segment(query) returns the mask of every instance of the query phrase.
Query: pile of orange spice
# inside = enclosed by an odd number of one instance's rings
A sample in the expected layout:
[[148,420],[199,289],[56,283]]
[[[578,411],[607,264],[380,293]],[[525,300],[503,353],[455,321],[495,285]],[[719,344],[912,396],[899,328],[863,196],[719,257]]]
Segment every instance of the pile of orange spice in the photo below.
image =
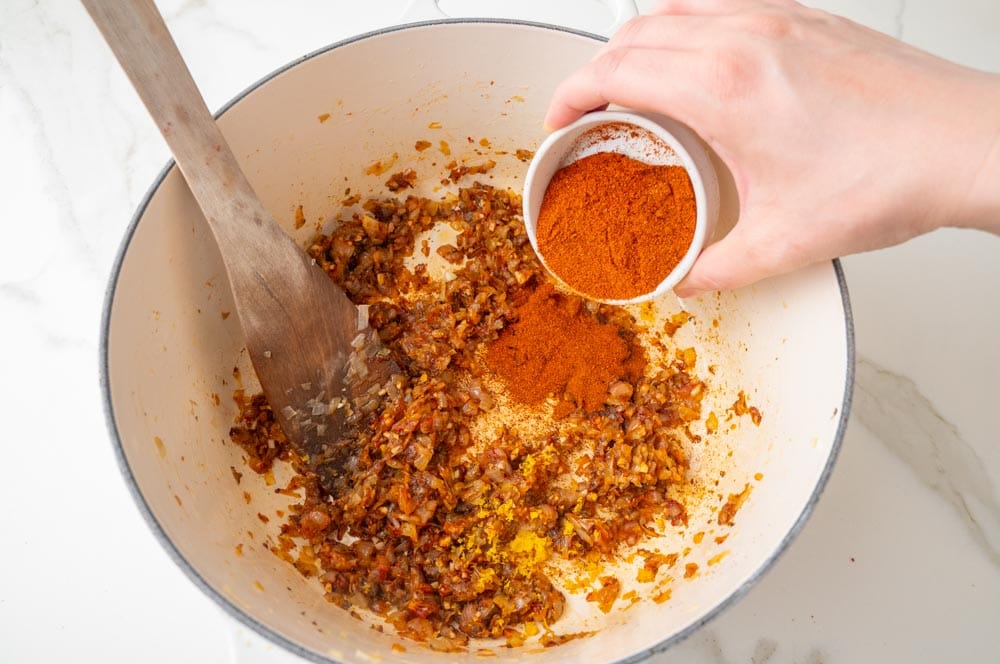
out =
[[595,299],[608,300],[625,300],[653,292],[684,257],[694,236],[697,212],[694,191],[687,171],[679,165],[649,165],[621,154],[604,152],[587,156],[557,171],[550,183],[541,203],[536,232],[539,252],[552,272],[575,291]]
[[635,381],[643,372],[647,363],[645,351],[635,340],[627,337],[619,326],[609,322],[601,322],[585,308],[582,298],[557,292],[551,283],[543,283],[515,308],[517,320],[505,328],[498,339],[487,348],[484,358],[488,367],[503,380],[513,398],[528,406],[539,406],[551,395],[558,400],[554,416],[563,417],[578,408],[589,414],[604,407],[610,383],[620,380]]

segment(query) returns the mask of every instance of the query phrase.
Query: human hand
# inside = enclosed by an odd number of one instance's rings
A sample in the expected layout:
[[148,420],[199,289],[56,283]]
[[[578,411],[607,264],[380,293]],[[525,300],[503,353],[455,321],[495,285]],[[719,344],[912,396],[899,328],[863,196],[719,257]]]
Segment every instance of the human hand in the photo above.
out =
[[786,0],[666,0],[651,13],[628,22],[593,59],[558,86],[545,121],[554,130],[607,103],[666,114],[686,123],[707,141],[733,173],[740,202],[739,222],[726,237],[707,248],[675,291],[684,298],[708,290],[732,289],[825,259],[896,244],[943,225],[970,226],[1000,232],[1000,76],[962,68],[842,18]]

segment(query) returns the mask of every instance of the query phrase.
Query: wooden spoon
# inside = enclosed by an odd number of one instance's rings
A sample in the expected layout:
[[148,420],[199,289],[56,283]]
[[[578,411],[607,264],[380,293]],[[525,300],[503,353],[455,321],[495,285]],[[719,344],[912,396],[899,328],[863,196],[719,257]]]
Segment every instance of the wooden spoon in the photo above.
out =
[[186,181],[203,212],[222,255],[249,355],[264,391],[289,441],[302,453],[312,455],[314,463],[325,463],[324,485],[337,495],[345,489],[342,471],[354,456],[338,442],[345,422],[344,400],[366,394],[373,396],[398,369],[347,295],[282,231],[255,194],[205,104],[163,20],[151,0],[82,0],[167,142]]

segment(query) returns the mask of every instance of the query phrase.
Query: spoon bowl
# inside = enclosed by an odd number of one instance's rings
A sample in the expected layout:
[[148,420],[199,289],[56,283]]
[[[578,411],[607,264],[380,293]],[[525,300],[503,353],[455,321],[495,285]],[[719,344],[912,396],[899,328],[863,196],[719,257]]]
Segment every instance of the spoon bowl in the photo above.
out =
[[[704,245],[711,237],[718,220],[720,201],[717,177],[706,150],[697,136],[685,126],[665,116],[627,111],[601,111],[587,114],[573,123],[550,134],[537,150],[531,162],[524,182],[523,197],[524,218],[527,234],[535,252],[547,270],[569,290],[576,292],[552,270],[538,246],[536,229],[543,198],[550,182],[556,172],[582,158],[602,152],[615,152],[650,165],[679,165],[685,168],[691,180],[696,199],[697,215],[693,239],[683,258],[653,291],[627,300],[600,300],[610,304],[633,304],[653,299],[669,291],[687,274]],[[590,299],[596,299],[584,293],[578,293]]]

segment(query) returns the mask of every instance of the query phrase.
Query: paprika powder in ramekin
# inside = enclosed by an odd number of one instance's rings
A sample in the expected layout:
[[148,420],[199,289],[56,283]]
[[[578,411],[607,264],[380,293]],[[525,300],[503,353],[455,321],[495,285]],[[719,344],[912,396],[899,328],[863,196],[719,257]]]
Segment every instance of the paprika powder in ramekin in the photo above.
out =
[[536,153],[525,180],[524,199],[525,222],[533,248],[546,268],[568,289],[591,299],[620,304],[650,300],[672,289],[688,271],[715,227],[719,206],[718,181],[705,147],[689,129],[666,117],[611,111],[591,113],[549,136]]

